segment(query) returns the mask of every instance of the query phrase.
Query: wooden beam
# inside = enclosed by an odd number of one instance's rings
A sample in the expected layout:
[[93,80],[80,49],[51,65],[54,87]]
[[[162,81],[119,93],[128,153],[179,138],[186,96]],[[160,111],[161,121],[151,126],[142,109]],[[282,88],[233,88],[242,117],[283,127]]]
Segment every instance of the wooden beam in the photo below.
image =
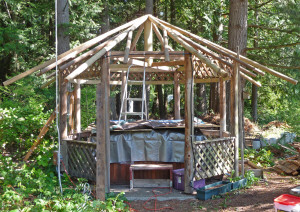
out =
[[186,73],[185,78],[186,76],[185,87],[185,139],[184,160],[184,168],[185,166],[184,175],[184,192],[187,193],[192,193],[193,191],[192,186],[191,188],[190,183],[193,179],[193,161],[192,140],[191,136],[193,135],[193,111],[192,104],[193,100],[192,96],[193,88],[193,72],[191,60],[190,55],[186,54],[185,57],[185,67]]
[[128,62],[128,58],[130,50],[132,37],[133,31],[129,31],[128,36],[128,37],[125,50],[124,58],[123,62],[126,63]]
[[173,30],[161,24],[160,22],[156,21],[153,16],[149,16],[149,17],[153,23],[158,25],[158,27],[164,30],[167,30],[170,36],[171,37],[176,41],[179,43],[187,50],[198,58],[204,63],[208,66],[215,72],[219,74],[223,77],[227,77],[228,73],[214,64],[207,58],[202,54],[195,49],[186,42],[179,37]]
[[56,71],[54,71],[54,72],[46,76],[46,79],[49,79],[56,75]]
[[48,131],[51,124],[56,117],[56,109],[50,116],[46,123],[41,130],[36,140],[26,155],[23,160],[24,161],[26,162],[29,158],[33,152],[40,143],[44,137],[44,136],[47,132]]
[[169,62],[164,61],[158,62],[154,62],[152,63],[152,67],[159,66],[173,66],[184,65],[184,60],[179,60],[175,61],[167,61]]
[[242,77],[255,85],[259,87],[261,87],[261,83],[252,79],[252,78],[241,72],[240,73],[241,77]]
[[164,42],[164,46],[165,60],[166,62],[170,61],[169,53],[168,44],[168,38],[167,31],[165,30],[163,30]]
[[207,46],[215,51],[220,53],[225,56],[229,57],[229,58],[234,60],[234,61],[238,62],[242,65],[249,69],[264,75],[264,72],[259,71],[261,70],[256,69],[251,65],[241,60],[230,54],[226,53],[226,51],[224,51],[224,49],[229,50],[221,46],[203,38],[196,35],[180,28],[175,26],[160,19],[157,19],[159,22],[172,29],[178,31],[178,32],[191,38],[202,44]]
[[144,24],[142,24],[139,28],[132,43],[130,50],[131,51],[135,49],[136,49],[136,45],[142,33],[144,28]]
[[223,133],[226,131],[226,89],[225,82],[223,78],[220,78],[219,87],[220,85],[220,95],[219,99],[220,103],[220,138],[224,137]]
[[75,131],[76,133],[80,133],[81,131],[81,85],[80,85],[81,83],[79,79],[77,83],[76,82],[74,87],[75,101],[75,112],[74,110],[75,116]]
[[[240,139],[239,132],[239,120],[243,120],[241,119],[243,118],[239,117],[239,100],[240,102],[239,95],[239,80],[240,78],[239,73],[240,75],[239,68],[239,63],[235,62],[234,65],[233,74],[233,78],[234,98],[234,109],[233,107],[234,113],[234,125],[233,125],[235,140],[234,159],[234,163],[235,175],[236,177],[239,176],[239,137]],[[238,56],[239,58],[239,53]]]
[[[159,59],[163,59],[165,58],[164,53],[163,51],[131,51],[129,55],[129,58],[144,59],[144,58]],[[170,59],[179,60],[184,60],[184,52],[182,51],[170,51],[169,53]],[[111,59],[116,60],[114,59],[124,58],[124,52],[122,51],[111,51]]]
[[[97,46],[91,50],[70,61],[65,64],[61,65],[59,68],[60,70],[64,70],[70,67],[70,66],[80,62],[81,61],[87,58],[92,56],[102,49],[103,48],[108,44],[109,40],[107,41],[106,41]],[[116,38],[116,36],[112,37],[115,38]],[[43,71],[42,69],[41,73]]]
[[164,50],[164,40],[162,36],[159,31],[159,30],[156,25],[152,23],[153,29],[153,30],[155,33],[157,37],[161,44],[161,48],[163,52]]
[[134,30],[146,21],[148,17],[148,15],[144,16],[137,22],[134,22],[134,24],[126,30],[119,34],[115,39],[111,40],[110,41],[105,48],[102,49],[84,63],[81,65],[65,78],[67,80],[73,79],[74,78],[83,72],[91,65],[97,60],[102,57],[105,53],[111,50],[111,49],[125,38],[128,32]]
[[96,164],[96,198],[102,201],[105,201],[105,181],[106,183],[105,174],[106,170],[105,168],[106,166],[105,135],[104,127],[105,123],[105,112],[104,105],[100,102],[104,101],[103,93],[102,88],[103,88],[102,83],[101,83],[97,85],[96,97],[97,107],[96,114],[97,112],[96,121],[96,137],[97,141],[96,152],[96,159],[97,157]]
[[75,99],[73,94],[70,95],[69,111],[69,134],[73,134],[74,132],[74,118],[73,120],[74,114],[74,103]]
[[253,77],[257,77],[258,76],[254,73],[250,71],[249,71],[243,67],[240,67],[240,71],[244,73],[245,74],[247,74]]
[[[165,66],[162,66],[158,67],[146,67],[146,72],[175,72],[169,68],[170,67]],[[128,67],[131,65],[121,64],[112,64],[110,67],[112,72],[122,72],[124,70],[128,70]],[[143,72],[144,70],[144,68],[140,66],[131,66],[130,68],[130,72]]]
[[[66,61],[71,58],[75,57],[78,54],[87,49],[100,42],[106,38],[120,31],[129,27],[134,23],[139,20],[143,20],[144,15],[143,17],[137,19],[129,22],[112,30],[82,44],[58,56],[58,65]],[[50,60],[29,70],[18,75],[4,82],[4,86],[6,86],[33,73],[39,70],[52,64],[53,66],[53,63],[55,67],[56,61],[57,60],[54,58]]]
[[[144,50],[147,51],[153,51],[153,30],[151,21],[148,19],[147,19],[144,25]],[[146,61],[150,67],[152,65],[153,59],[149,58],[147,58]]]
[[56,81],[56,79],[54,76],[53,78],[45,83],[41,86],[41,89],[43,89],[47,87]]
[[105,193],[109,191],[109,184],[108,186],[109,178],[109,167],[107,164],[111,161],[109,160],[107,161],[110,151],[107,151],[110,142],[109,135],[110,137],[109,127],[109,68],[109,61],[108,57],[106,57],[101,59],[101,69],[103,70],[101,73],[101,83],[97,85],[97,112],[96,123],[97,135],[96,133],[97,140],[96,155],[97,159],[96,166],[96,198],[102,201],[105,201]]
[[208,55],[222,63],[227,66],[231,68],[233,68],[233,65],[227,61],[225,60],[215,53],[197,43],[193,41],[187,37],[175,31],[174,31],[177,35],[183,39],[188,43],[194,47],[196,49],[198,49]]
[[[236,59],[237,53],[223,47],[208,40],[200,37],[189,32],[159,19],[158,18],[159,22],[160,22],[169,27],[176,30],[181,33],[196,40],[196,41],[200,42],[214,50],[217,51],[226,56],[230,55],[234,57],[229,57],[232,59],[236,61],[241,63],[241,65],[247,65],[246,67],[254,71],[259,74],[265,74],[258,69],[260,69],[273,75],[289,82],[293,84],[297,84],[299,82],[298,81],[281,73],[269,68],[254,61],[246,57],[242,56],[241,55],[239,59],[237,57]],[[253,70],[253,69],[249,67],[249,65],[253,67],[253,66],[257,68]],[[244,63],[239,62],[240,59]],[[150,18],[154,18],[151,15]]]
[[180,114],[180,92],[179,73],[176,71],[174,74],[174,118],[177,120],[181,119]]

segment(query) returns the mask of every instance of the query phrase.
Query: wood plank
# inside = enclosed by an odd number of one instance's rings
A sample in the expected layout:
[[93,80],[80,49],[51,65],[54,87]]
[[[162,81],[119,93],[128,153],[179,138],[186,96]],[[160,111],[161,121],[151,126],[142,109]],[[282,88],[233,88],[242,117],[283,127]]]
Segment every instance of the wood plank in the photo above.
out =
[[130,165],[130,167],[132,170],[166,170],[173,169],[173,165],[171,164],[134,164]]
[[67,80],[73,79],[74,78],[83,72],[91,65],[97,60],[102,57],[105,53],[109,51],[124,39],[127,35],[129,31],[133,31],[147,20],[148,16],[144,16],[137,22],[136,22],[130,27],[126,30],[119,34],[115,39],[111,39],[110,41],[105,48],[102,49],[81,65],[65,78]]
[[169,61],[165,62],[167,61],[155,62],[152,63],[152,67],[159,66],[175,66],[182,65],[183,67],[184,63],[184,60],[180,60],[176,61]]
[[[129,55],[129,58],[139,58],[143,59],[146,58],[159,59],[163,59],[165,58],[164,53],[163,51],[131,51]],[[184,52],[182,51],[170,51],[169,53],[170,59],[179,60],[184,60]],[[111,51],[111,59],[125,58],[124,57],[124,51]]]
[[133,182],[133,187],[151,187],[149,188],[154,187],[170,187],[170,179],[134,179]]

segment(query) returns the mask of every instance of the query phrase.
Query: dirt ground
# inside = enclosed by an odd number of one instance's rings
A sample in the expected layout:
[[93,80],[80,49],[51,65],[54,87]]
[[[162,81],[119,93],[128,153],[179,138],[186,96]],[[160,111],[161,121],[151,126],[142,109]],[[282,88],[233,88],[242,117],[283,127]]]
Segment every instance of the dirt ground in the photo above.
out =
[[[214,199],[204,201],[195,199],[182,201],[177,200],[163,201],[157,201],[156,208],[164,208],[159,211],[189,212],[192,211],[222,211],[226,212],[233,211],[274,211],[273,202],[274,199],[282,194],[288,194],[290,191],[290,189],[300,185],[300,176],[293,177],[291,176],[281,176],[274,172],[266,170],[264,173],[265,179],[261,181],[256,185],[251,188],[247,189],[243,189],[225,194],[221,197]],[[150,200],[145,205],[145,201],[131,201],[130,203],[132,208],[136,211],[142,212],[143,211],[152,211],[144,209],[144,206],[149,209],[153,210],[155,206],[155,200]]]

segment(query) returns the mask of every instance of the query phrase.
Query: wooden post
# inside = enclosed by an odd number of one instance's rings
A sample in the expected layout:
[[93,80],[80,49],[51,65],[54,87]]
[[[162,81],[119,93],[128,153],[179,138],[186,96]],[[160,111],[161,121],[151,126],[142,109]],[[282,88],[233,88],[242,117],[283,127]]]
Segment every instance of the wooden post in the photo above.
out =
[[220,78],[220,83],[219,81],[220,89],[220,95],[219,99],[220,103],[220,138],[224,137],[223,136],[223,132],[226,131],[226,89],[225,82],[223,78]]
[[97,160],[96,167],[96,198],[104,202],[105,198],[105,192],[109,192],[109,186],[108,184],[110,175],[109,168],[110,167],[106,165],[111,161],[106,159],[110,156],[110,151],[106,151],[110,145],[109,118],[109,94],[110,90],[109,81],[109,58],[108,57],[104,58],[101,58],[101,83],[97,85],[97,98],[96,96],[97,102],[97,115],[96,119],[97,139],[96,156]]
[[234,64],[233,73],[231,85],[232,85],[231,98],[231,108],[232,112],[231,115],[232,121],[231,119],[232,128],[231,126],[232,132],[231,132],[235,137],[235,141],[234,158],[235,164],[234,162],[235,175],[236,177],[239,176],[239,128],[239,115],[238,110],[239,100],[238,95],[239,97],[239,63],[238,63],[234,61]]
[[[68,83],[64,81],[64,76],[62,72],[60,72],[59,75],[59,126],[61,146],[61,154],[63,157],[63,163],[64,163],[67,170],[68,170],[68,162],[67,143],[63,140],[67,139],[67,114],[67,85]],[[60,156],[58,156],[58,159],[60,159]]]
[[179,76],[179,72],[175,71],[174,74],[174,118],[178,120],[179,119],[181,119],[180,114],[180,91]]
[[80,133],[81,131],[81,89],[80,80],[78,80],[74,87],[75,101],[75,109],[74,114],[75,112],[75,131],[76,133]]
[[74,132],[74,118],[73,120],[74,116],[74,98],[75,100],[73,93],[70,93],[72,94],[68,97],[70,98],[69,103],[69,134],[73,134]]
[[[121,76],[122,83],[121,86],[121,105],[123,100],[126,90],[125,92],[126,86],[125,88],[126,80],[126,76],[127,78],[126,71],[122,71]],[[122,112],[126,112],[127,110],[127,101],[124,101],[123,106],[123,108],[121,112]],[[121,114],[120,112],[120,117],[121,115]]]
[[189,52],[186,52],[185,59],[185,66],[184,64],[186,74],[185,75],[186,79],[185,80],[185,139],[184,160],[184,169],[185,167],[184,176],[185,183],[184,186],[184,192],[187,193],[192,193],[193,191],[192,187],[191,187],[190,183],[193,179],[193,165],[194,161],[193,160],[192,143],[192,139],[191,137],[193,133],[192,131],[193,129],[193,107],[192,109],[193,101],[192,95],[193,91],[193,79],[192,66],[191,61],[190,54],[186,54]]
[[[148,19],[144,24],[144,51],[153,51],[153,26],[151,22],[148,17]],[[149,109],[150,90],[150,85],[146,85],[146,119],[148,119]],[[144,61],[148,63],[148,67],[151,67],[153,62],[153,59],[147,59]],[[150,8],[149,11],[147,12],[150,12]]]

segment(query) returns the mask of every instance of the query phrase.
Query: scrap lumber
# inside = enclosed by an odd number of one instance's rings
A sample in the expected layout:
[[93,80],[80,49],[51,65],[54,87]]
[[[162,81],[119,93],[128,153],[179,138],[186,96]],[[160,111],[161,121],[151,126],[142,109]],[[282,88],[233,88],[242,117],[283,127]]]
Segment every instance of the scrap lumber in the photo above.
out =
[[39,145],[42,140],[47,132],[48,132],[50,126],[52,122],[55,118],[56,116],[56,111],[54,111],[49,118],[46,123],[43,127],[38,136],[37,139],[30,149],[26,155],[23,160],[26,161],[27,161],[37,146],[38,145]]

